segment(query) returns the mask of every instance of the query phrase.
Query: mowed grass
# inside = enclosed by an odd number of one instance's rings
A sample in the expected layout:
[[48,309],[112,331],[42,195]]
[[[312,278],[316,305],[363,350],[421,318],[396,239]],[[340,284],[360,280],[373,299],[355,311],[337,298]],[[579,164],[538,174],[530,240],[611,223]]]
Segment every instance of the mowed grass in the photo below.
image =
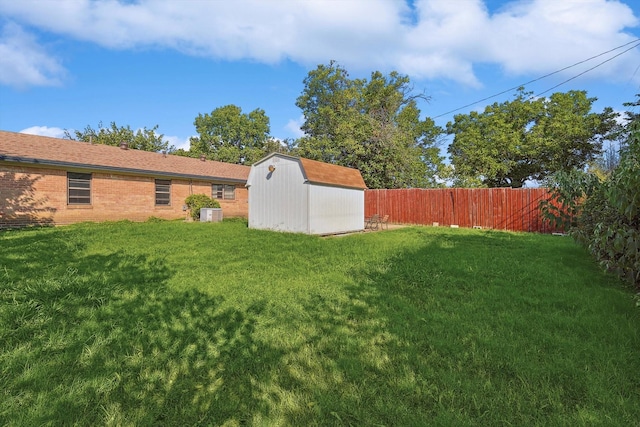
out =
[[0,232],[0,425],[17,426],[56,425],[379,426],[476,426],[483,425],[636,426],[640,419],[640,309],[636,308],[632,290],[601,272],[585,251],[567,238],[544,235],[419,227],[330,238],[251,230],[243,223],[124,222]]

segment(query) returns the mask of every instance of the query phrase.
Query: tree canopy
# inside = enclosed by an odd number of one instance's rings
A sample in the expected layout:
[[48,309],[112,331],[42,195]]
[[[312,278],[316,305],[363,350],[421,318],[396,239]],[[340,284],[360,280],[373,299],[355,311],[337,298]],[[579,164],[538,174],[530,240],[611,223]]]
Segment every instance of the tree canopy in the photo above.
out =
[[305,78],[303,91],[295,103],[303,112],[305,120],[301,129],[307,134],[297,141],[295,152],[304,157],[359,169],[368,188],[428,187],[437,185],[436,177],[443,168],[443,161],[436,143],[442,131],[429,117],[421,121],[417,99],[428,99],[422,94],[413,94],[409,78],[394,72],[386,76],[379,72],[373,72],[370,79],[350,79],[346,70],[332,61],[327,65],[320,65]]
[[632,130],[636,125],[636,132],[637,130],[637,124],[640,123],[640,113],[636,112],[638,106],[640,108],[640,94],[635,94],[636,99],[631,102],[627,102],[623,103],[624,106],[629,108],[622,114],[622,120],[617,122],[612,133],[611,143],[613,151],[617,147],[618,154],[616,152],[618,159],[628,148],[628,143],[631,138]]
[[487,106],[482,113],[474,112],[456,115],[453,122],[447,123],[447,132],[455,137],[448,150],[454,170],[456,184],[480,183],[490,187],[522,187],[527,180],[541,180],[554,172],[581,168],[600,154],[603,140],[614,127],[616,114],[608,107],[601,113],[590,112],[595,98],[588,98],[585,91],[571,91],[564,93],[555,93],[547,98],[534,98],[521,87],[513,100]]
[[270,130],[269,119],[263,109],[256,109],[247,114],[242,113],[241,107],[233,105],[227,105],[215,109],[209,114],[199,114],[194,123],[199,136],[190,138],[190,155],[197,156],[202,154],[211,159],[226,162],[250,165],[272,151],[276,151],[280,148],[280,144],[269,136]]
[[175,151],[175,147],[169,145],[169,142],[164,140],[164,135],[157,133],[158,125],[150,129],[145,128],[134,131],[128,126],[118,127],[115,122],[111,122],[109,127],[103,127],[102,122],[99,122],[97,131],[88,124],[83,131],[73,131],[73,135],[70,131],[65,130],[65,138],[80,141],[115,146],[119,146],[122,142],[126,142],[131,149],[136,149],[146,151],[159,152],[163,151],[168,153]]

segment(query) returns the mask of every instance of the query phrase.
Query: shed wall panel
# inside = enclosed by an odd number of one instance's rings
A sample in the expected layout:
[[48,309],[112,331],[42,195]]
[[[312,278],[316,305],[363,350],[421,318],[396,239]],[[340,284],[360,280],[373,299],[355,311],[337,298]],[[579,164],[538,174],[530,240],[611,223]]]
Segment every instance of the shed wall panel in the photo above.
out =
[[316,185],[311,185],[309,189],[309,232],[312,234],[322,234],[339,233],[362,230],[364,229],[364,190],[360,190]]
[[[298,162],[290,159],[275,157],[269,162],[261,163],[252,167],[249,178],[249,228],[307,233],[309,228],[307,211],[308,207],[308,186],[304,181],[304,177]],[[273,172],[268,171],[271,164],[276,168]]]

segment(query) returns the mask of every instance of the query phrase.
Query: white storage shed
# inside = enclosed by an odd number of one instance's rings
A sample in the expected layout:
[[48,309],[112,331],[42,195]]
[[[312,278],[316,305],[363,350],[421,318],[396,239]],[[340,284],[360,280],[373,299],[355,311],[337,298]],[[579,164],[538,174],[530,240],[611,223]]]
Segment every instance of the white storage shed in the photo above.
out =
[[322,235],[364,230],[364,192],[366,186],[359,170],[274,152],[252,165],[247,182],[249,207],[249,228],[264,229]]

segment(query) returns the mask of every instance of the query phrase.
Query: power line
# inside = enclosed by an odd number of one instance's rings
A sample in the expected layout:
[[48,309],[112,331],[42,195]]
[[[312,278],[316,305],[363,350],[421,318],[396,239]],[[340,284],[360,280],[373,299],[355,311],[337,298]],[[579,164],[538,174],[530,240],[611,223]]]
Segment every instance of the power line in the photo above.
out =
[[545,93],[596,68],[601,65],[637,47],[640,45],[640,39],[636,39],[619,46],[568,66],[553,72],[524,83],[518,85],[495,94],[455,109],[449,111],[431,118],[435,119],[452,113],[499,96],[543,79],[551,76],[589,61],[617,50],[629,45],[630,43],[635,45],[582,73],[579,74],[541,93]]
[[640,46],[640,43],[637,44],[610,58],[582,72],[544,91],[535,96],[537,97],[554,89],[576,78],[581,76],[594,69],[600,66],[633,49]]

